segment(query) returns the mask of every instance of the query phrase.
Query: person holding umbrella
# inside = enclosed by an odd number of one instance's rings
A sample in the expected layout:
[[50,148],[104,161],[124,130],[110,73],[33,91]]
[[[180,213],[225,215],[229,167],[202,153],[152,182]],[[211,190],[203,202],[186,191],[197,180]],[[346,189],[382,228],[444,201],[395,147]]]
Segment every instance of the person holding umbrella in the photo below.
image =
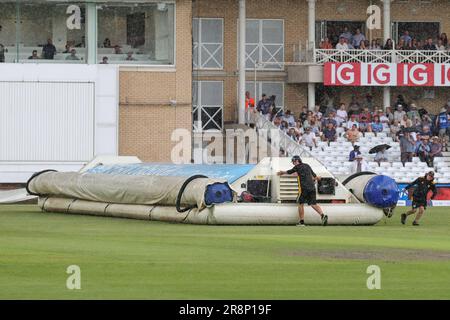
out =
[[321,217],[323,227],[326,226],[328,222],[328,216],[324,214],[320,206],[317,204],[316,197],[315,181],[320,181],[321,178],[317,176],[309,165],[302,162],[301,158],[298,156],[293,156],[292,161],[294,167],[287,171],[280,171],[276,174],[279,176],[286,174],[290,174],[297,173],[298,177],[298,182],[299,194],[297,198],[299,216],[300,220],[298,226],[304,226],[304,204],[306,203],[312,207]]
[[431,199],[434,199],[437,193],[437,191],[434,180],[434,172],[430,170],[424,177],[420,177],[405,187],[405,190],[409,190],[411,188],[415,186],[413,194],[412,209],[405,213],[401,214],[401,223],[404,225],[406,222],[408,216],[416,213],[418,208],[418,212],[415,219],[412,224],[414,226],[419,226],[419,222],[426,208],[428,203],[427,198],[429,191],[432,191]]
[[387,161],[387,156],[385,153],[385,151],[392,147],[386,144],[382,144],[372,148],[369,152],[369,154],[376,154],[374,160],[376,163],[377,161],[379,165],[381,161],[382,162]]

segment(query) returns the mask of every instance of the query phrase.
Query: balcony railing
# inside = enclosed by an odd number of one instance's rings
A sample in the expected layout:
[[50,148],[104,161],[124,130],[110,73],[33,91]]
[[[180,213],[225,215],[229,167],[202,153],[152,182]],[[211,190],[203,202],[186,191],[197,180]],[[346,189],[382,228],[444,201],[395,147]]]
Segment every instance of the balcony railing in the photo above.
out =
[[313,59],[316,64],[323,64],[327,62],[361,63],[440,63],[450,63],[450,50],[443,51],[425,50],[360,50],[352,49],[348,50],[328,49],[315,49]]

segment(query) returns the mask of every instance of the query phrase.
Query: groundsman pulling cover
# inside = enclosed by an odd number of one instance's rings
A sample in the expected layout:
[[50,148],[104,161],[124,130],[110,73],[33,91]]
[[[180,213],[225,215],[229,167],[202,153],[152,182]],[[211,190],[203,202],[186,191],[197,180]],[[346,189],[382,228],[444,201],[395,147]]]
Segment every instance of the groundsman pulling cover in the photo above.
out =
[[[28,181],[27,188],[30,194],[41,196],[48,196],[68,198],[99,202],[123,204],[175,206],[180,190],[185,182],[189,177],[138,176],[99,174],[61,173],[49,171],[37,174]],[[196,205],[200,210],[214,204],[232,201],[234,194],[227,182],[223,180],[203,178],[197,178],[187,184],[181,198],[180,206],[187,207]],[[218,200],[215,202],[210,199],[216,195]],[[207,195],[209,200],[204,200]],[[223,192],[220,198],[219,192]]]

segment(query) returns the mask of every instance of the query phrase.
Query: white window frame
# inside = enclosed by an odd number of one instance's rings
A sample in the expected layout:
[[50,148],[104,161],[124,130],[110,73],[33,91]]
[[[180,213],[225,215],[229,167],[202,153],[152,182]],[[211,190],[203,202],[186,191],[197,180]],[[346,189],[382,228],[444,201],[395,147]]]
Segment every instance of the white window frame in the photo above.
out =
[[[192,19],[198,21],[198,42],[193,41],[193,70],[223,70],[224,66],[224,18],[194,18]],[[206,20],[218,20],[221,22],[222,34],[222,43],[216,42],[217,43],[205,42],[202,41],[202,21]],[[214,59],[219,66],[219,67],[214,68],[208,67],[203,66],[212,59]],[[218,47],[215,51],[211,53],[208,49],[203,46],[206,45],[218,45]],[[222,54],[221,61],[217,61],[217,60],[214,56],[219,50]],[[204,49],[209,53],[209,55],[206,61],[202,61]],[[198,50],[197,58],[198,56],[198,61],[195,61],[194,56],[194,50]]]
[[[246,22],[253,21],[258,21],[259,27],[258,43],[250,43],[246,41],[246,70],[255,70],[280,71],[284,71],[285,53],[285,23],[284,19],[246,19]],[[262,41],[263,27],[263,21],[282,21],[282,43],[265,43]],[[255,67],[247,67],[248,60],[252,53],[256,50],[258,50],[258,59],[260,60],[255,62],[262,62],[266,64],[258,67],[254,62]],[[267,61],[262,61],[263,54],[264,50],[270,55],[272,60],[274,57],[281,49],[282,55],[282,61],[276,61],[271,60]],[[268,45],[278,45],[281,47],[273,54],[269,52],[266,47]],[[247,46],[256,46],[254,50],[249,54],[247,51]],[[270,61],[270,65],[278,65],[278,67],[266,67]],[[239,36],[238,38],[238,45],[239,43]],[[238,66],[239,61],[237,61]],[[236,46],[239,48],[239,45]]]
[[[192,86],[194,91],[194,84],[197,83],[197,105],[194,105],[194,100],[192,103],[192,110],[193,116],[197,111],[198,115],[198,119],[197,123],[193,120],[193,130],[196,132],[200,132],[214,130],[218,130],[222,131],[224,127],[224,82],[220,81],[200,80],[193,80],[193,84]],[[201,100],[202,90],[201,83],[220,83],[222,88],[221,93],[221,104],[215,105],[204,105]],[[209,118],[206,123],[202,123],[202,119],[201,116],[204,108],[218,108],[218,110],[211,116],[205,111]],[[211,129],[203,130],[211,121],[216,125],[217,129]],[[214,118],[219,112],[222,113],[221,123],[217,123]]]

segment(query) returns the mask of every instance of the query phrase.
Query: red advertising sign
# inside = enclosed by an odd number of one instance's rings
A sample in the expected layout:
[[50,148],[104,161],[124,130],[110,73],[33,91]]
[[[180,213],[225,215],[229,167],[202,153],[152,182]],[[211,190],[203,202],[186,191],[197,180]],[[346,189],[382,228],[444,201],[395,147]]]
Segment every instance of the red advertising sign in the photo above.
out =
[[408,64],[402,63],[398,64],[390,63],[334,63],[330,62],[324,64],[324,84],[328,86],[422,86],[426,87],[437,86],[450,86],[450,64],[432,64],[426,63]]

